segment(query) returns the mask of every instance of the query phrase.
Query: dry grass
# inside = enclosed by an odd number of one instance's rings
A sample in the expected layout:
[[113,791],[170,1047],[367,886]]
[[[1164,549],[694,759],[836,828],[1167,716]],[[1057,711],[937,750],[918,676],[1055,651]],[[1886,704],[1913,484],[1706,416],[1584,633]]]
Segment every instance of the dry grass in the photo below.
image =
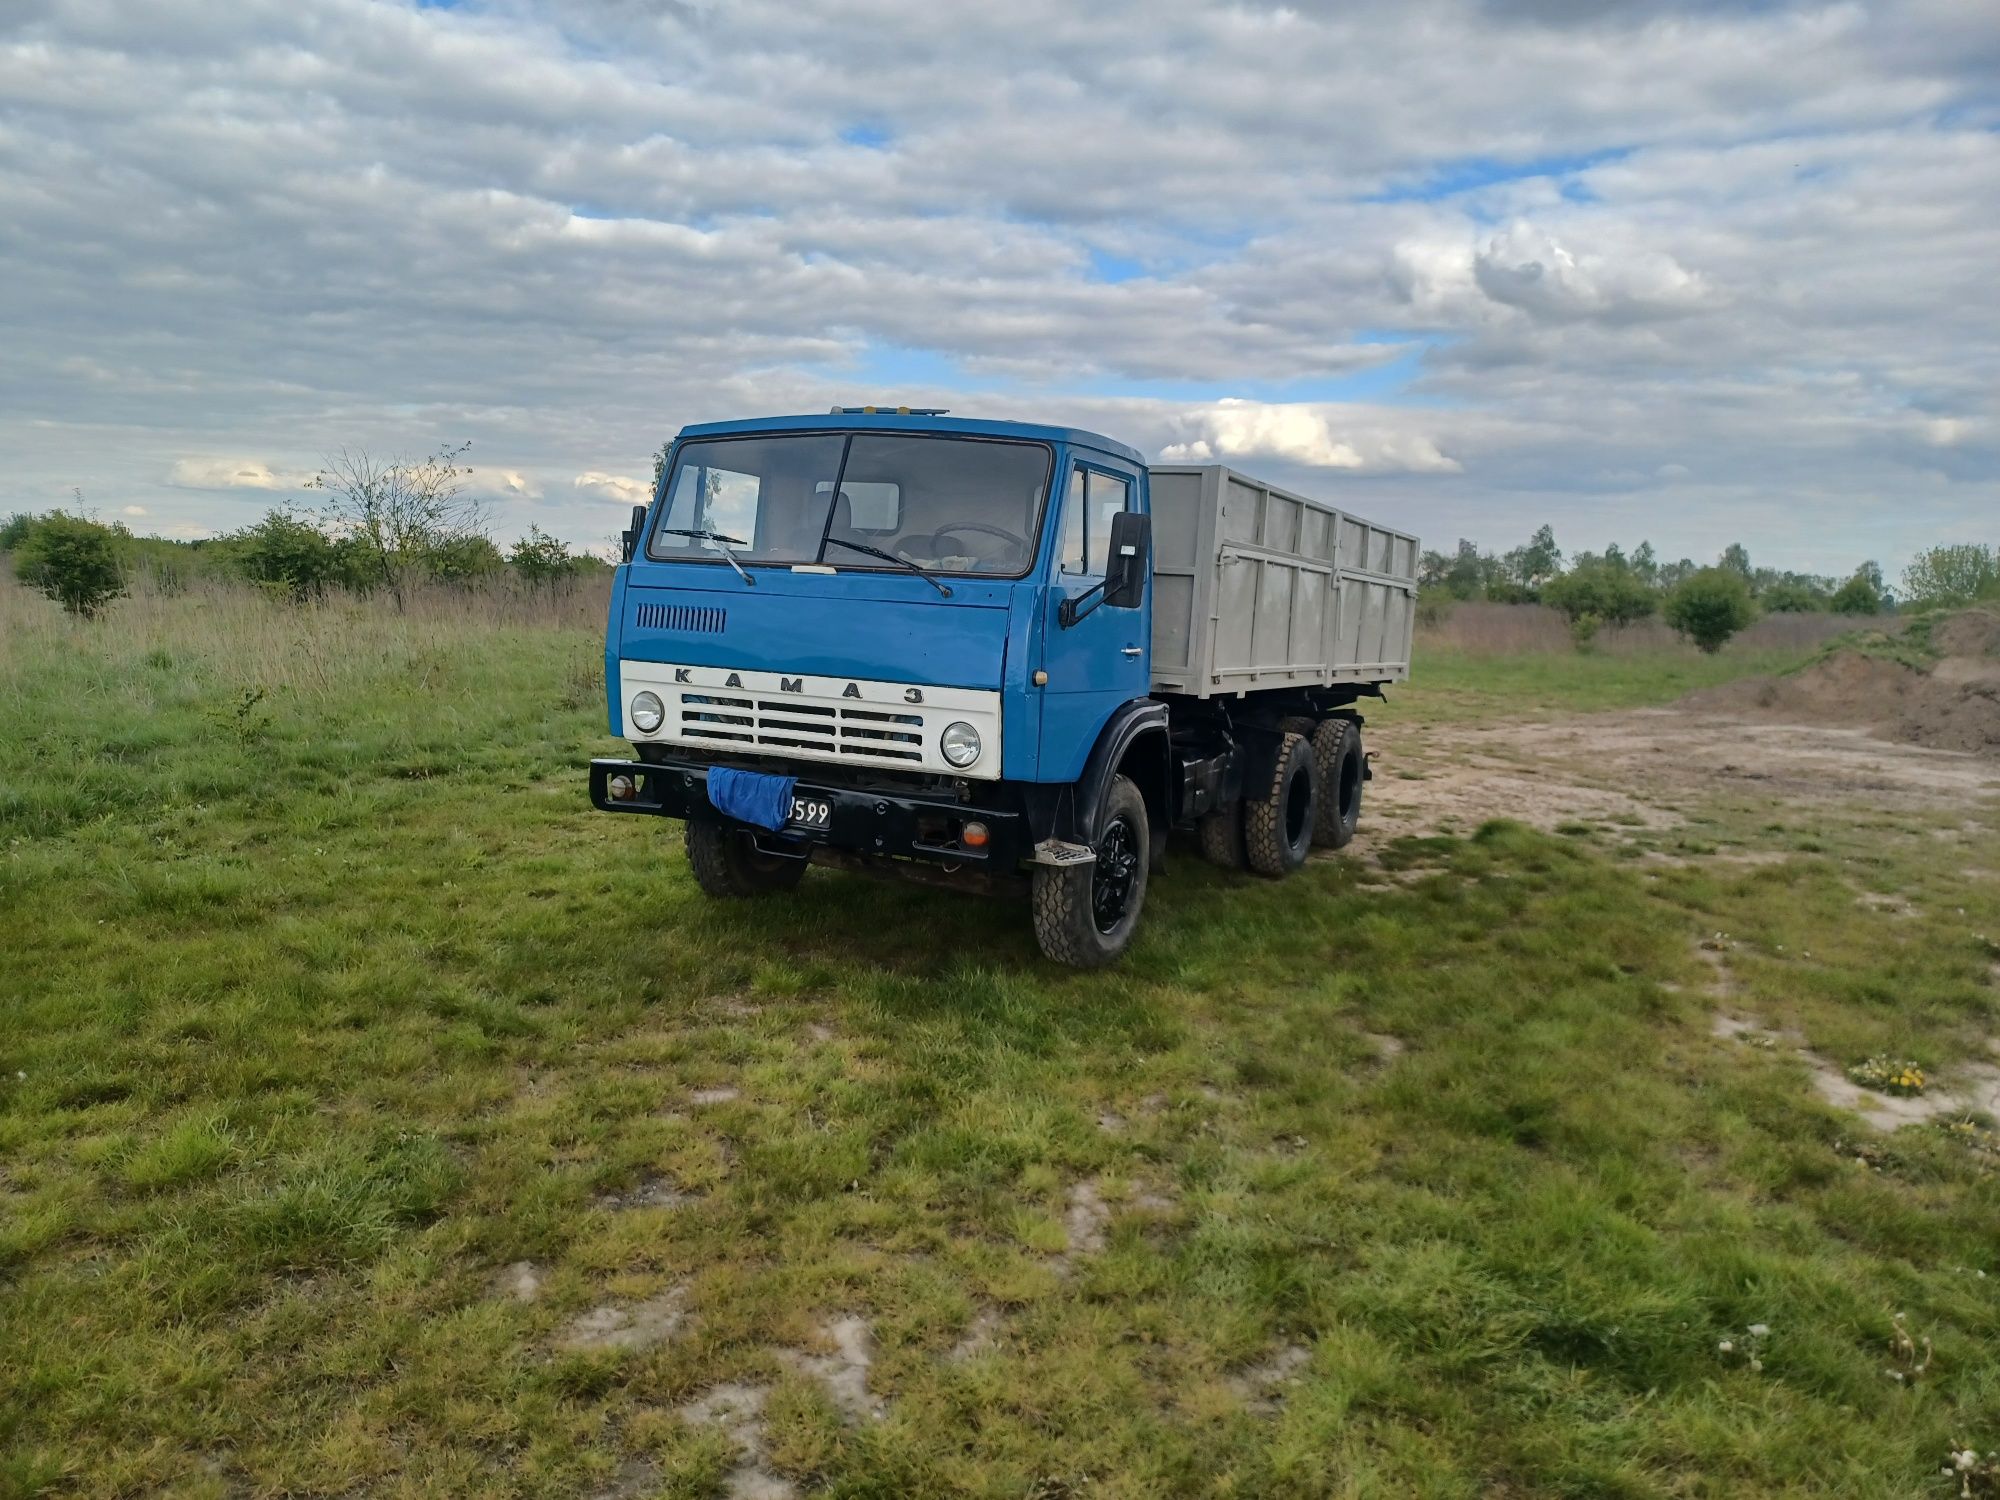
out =
[[[1546,606],[1473,602],[1448,606],[1441,619],[1420,626],[1418,649],[1439,648],[1480,656],[1516,656],[1533,653],[1572,653],[1576,650],[1568,623],[1559,612]],[[1731,641],[1725,652],[1761,654],[1773,651],[1806,652],[1867,622],[1880,628],[1884,621],[1860,622],[1849,616],[1787,613],[1766,615]],[[1591,646],[1594,652],[1617,656],[1696,651],[1657,618],[1629,626],[1603,628]]]

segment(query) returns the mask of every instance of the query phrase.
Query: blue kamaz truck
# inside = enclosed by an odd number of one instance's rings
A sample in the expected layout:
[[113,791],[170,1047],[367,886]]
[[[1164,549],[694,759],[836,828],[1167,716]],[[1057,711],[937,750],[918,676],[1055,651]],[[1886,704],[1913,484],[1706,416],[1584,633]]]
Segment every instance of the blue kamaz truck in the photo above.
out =
[[1150,467],[1132,446],[1069,427],[952,418],[938,410],[861,409],[687,426],[670,446],[651,506],[636,507],[612,591],[605,656],[610,732],[631,742],[635,758],[593,760],[589,787],[597,809],[681,819],[691,873],[707,895],[739,899],[792,890],[813,863],[1024,897],[1043,953],[1062,964],[1110,964],[1129,946],[1172,827],[1195,829],[1207,859],[1274,878],[1298,869],[1314,844],[1338,848],[1352,837],[1369,773],[1357,703],[1408,676],[1418,539],[1215,465]]

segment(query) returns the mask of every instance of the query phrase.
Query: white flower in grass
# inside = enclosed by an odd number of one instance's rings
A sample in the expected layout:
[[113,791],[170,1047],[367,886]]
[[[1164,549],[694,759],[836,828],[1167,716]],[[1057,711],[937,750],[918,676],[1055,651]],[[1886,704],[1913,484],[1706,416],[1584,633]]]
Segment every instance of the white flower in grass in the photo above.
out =
[[1720,1353],[1726,1354],[1734,1352],[1734,1344],[1732,1340],[1725,1339],[1718,1342],[1717,1348]]
[[1747,1331],[1752,1337],[1761,1338],[1768,1336],[1770,1332],[1770,1326],[1760,1323],[1750,1325]]

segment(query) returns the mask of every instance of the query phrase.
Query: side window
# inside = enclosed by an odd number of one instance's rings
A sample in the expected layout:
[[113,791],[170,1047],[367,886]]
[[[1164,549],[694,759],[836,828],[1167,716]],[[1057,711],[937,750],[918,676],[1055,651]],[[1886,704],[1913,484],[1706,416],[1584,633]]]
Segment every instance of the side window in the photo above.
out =
[[1111,517],[1129,506],[1131,484],[1127,480],[1091,470],[1078,469],[1073,471],[1065,503],[1060,572],[1102,577],[1107,567]]
[[1130,485],[1126,480],[1091,471],[1088,475],[1088,527],[1087,572],[1092,576],[1103,576],[1107,571],[1111,516],[1128,508]]
[[1082,574],[1085,570],[1086,545],[1085,526],[1087,509],[1086,496],[1086,471],[1079,469],[1073,471],[1065,500],[1060,572],[1066,574]]

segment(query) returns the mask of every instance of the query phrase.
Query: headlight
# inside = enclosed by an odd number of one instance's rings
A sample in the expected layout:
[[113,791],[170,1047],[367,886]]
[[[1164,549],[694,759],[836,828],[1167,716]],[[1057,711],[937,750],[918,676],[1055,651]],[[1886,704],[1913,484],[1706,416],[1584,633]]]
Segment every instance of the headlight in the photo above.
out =
[[663,701],[651,691],[641,691],[632,698],[630,705],[630,715],[633,725],[643,733],[649,734],[658,730],[664,721],[665,711]]
[[978,759],[982,748],[981,736],[972,725],[962,722],[954,722],[945,728],[940,739],[940,751],[949,764],[957,768],[968,768]]

